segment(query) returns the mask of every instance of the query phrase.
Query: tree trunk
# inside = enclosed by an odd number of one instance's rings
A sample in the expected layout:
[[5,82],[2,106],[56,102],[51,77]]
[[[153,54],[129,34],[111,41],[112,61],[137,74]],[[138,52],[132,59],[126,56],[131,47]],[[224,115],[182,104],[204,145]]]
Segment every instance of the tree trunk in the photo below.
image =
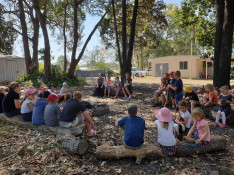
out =
[[74,73],[77,65],[81,59],[87,46],[93,35],[97,29],[99,25],[105,17],[108,11],[110,5],[109,5],[106,12],[105,13],[99,21],[95,26],[91,33],[89,35],[85,42],[84,46],[82,48],[81,53],[80,51],[79,55],[77,59],[72,59],[71,62],[69,70],[67,74],[67,76],[71,78],[74,77]]
[[112,0],[112,5],[114,20],[114,24],[116,39],[116,43],[118,54],[118,59],[120,63],[121,66],[122,64],[121,53],[119,39],[118,31],[117,24],[116,16],[115,7],[114,0]]
[[231,16],[232,11],[234,11],[234,3],[230,1],[233,1],[234,0],[226,0],[226,2],[224,12],[224,16],[223,27],[222,32],[223,30],[222,39],[220,55],[219,64],[218,78],[219,76],[218,87],[220,87],[226,85],[228,85],[230,88],[230,75],[232,48],[233,30],[233,16]]
[[46,20],[45,16],[41,13],[39,4],[40,0],[33,0],[33,5],[39,20],[41,27],[44,38],[44,69],[44,75],[47,80],[49,80],[51,76],[51,67],[50,50],[50,45],[48,33],[46,24]]
[[27,74],[31,74],[32,72],[32,62],[30,52],[28,39],[27,26],[25,19],[24,9],[23,5],[23,1],[22,0],[18,0],[19,9],[20,13],[20,19],[22,30],[22,36],[24,52],[26,68]]
[[[129,149],[122,145],[120,146],[103,146],[97,147],[96,153],[96,157],[98,158],[105,159],[118,159],[128,157],[135,157],[137,162],[135,163],[140,164],[142,160],[146,157],[164,156],[158,148],[153,144],[144,144],[138,149]],[[218,139],[212,139],[208,147],[201,149],[198,147],[191,147],[184,144],[177,144],[176,153],[175,157],[176,156],[190,156],[196,154],[202,154],[214,151],[226,149],[226,145],[227,141],[225,139],[222,138]]]
[[131,26],[131,30],[129,42],[128,45],[129,43],[128,51],[127,62],[126,67],[126,71],[130,73],[131,76],[132,60],[133,51],[134,43],[135,35],[136,23],[138,8],[138,0],[135,0],[134,5],[133,13],[132,17]]
[[126,68],[127,61],[126,63],[127,57],[127,36],[126,29],[127,25],[126,18],[126,0],[122,0],[122,65],[120,65],[121,75],[121,79],[122,85],[123,87],[125,75],[127,71]]
[[64,10],[64,21],[63,30],[64,44],[64,72],[66,72],[67,66],[67,61],[66,50],[67,44],[66,29],[66,21],[67,11],[67,7],[68,1],[66,1],[66,4]]
[[61,143],[63,147],[69,154],[74,155],[74,154],[83,155],[87,152],[89,144],[88,143],[86,140],[76,139],[78,140],[65,140],[61,142]]
[[31,21],[33,21],[34,30],[33,43],[33,57],[32,59],[34,70],[33,72],[37,71],[39,69],[38,54],[38,50],[39,34],[39,20],[37,15],[35,13],[35,19]]

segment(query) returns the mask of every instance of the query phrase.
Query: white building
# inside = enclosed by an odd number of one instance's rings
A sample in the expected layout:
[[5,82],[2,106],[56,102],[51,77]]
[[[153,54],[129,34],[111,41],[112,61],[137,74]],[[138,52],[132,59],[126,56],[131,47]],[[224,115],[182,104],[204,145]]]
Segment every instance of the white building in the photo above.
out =
[[25,74],[26,72],[25,59],[21,57],[10,55],[1,55],[0,53],[0,81],[4,81],[6,80],[11,81],[15,81],[18,77],[21,74]]

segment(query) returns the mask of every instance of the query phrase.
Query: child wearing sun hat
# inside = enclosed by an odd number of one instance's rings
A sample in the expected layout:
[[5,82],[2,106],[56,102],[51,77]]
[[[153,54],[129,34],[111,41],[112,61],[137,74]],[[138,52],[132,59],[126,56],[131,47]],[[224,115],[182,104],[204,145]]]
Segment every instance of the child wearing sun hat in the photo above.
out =
[[173,127],[174,123],[172,120],[172,114],[169,109],[164,107],[165,108],[157,109],[155,112],[155,116],[158,120],[157,119],[154,123],[156,126],[158,131],[158,135],[156,141],[156,146],[160,149],[162,153],[168,156],[174,155],[176,152],[176,140],[174,135],[173,134]]
[[186,92],[185,94],[184,101],[188,104],[186,105],[190,105],[191,107],[191,111],[197,106],[199,105],[199,99],[197,95],[193,90],[192,86],[189,85],[185,87],[184,90]]

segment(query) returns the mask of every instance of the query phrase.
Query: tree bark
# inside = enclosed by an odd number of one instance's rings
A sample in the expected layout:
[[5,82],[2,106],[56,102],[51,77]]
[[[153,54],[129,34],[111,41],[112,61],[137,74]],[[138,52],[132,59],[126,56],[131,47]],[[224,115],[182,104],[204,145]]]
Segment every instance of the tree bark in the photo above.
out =
[[68,153],[72,155],[77,154],[82,156],[83,155],[87,152],[89,144],[88,143],[86,140],[76,139],[78,140],[65,140],[61,142],[61,143],[63,147]]
[[41,27],[44,38],[44,69],[44,75],[47,80],[49,80],[51,76],[51,65],[50,48],[50,43],[47,29],[46,20],[45,16],[41,13],[39,4],[40,0],[33,0],[33,5],[39,20]]
[[92,31],[89,35],[85,42],[84,46],[82,48],[81,53],[80,51],[79,55],[77,59],[74,59],[72,58],[69,70],[68,71],[67,76],[71,78],[74,77],[74,73],[77,65],[81,59],[88,44],[92,37],[99,25],[105,17],[108,11],[110,4],[107,9],[107,10],[99,21],[95,26]]
[[39,20],[37,15],[35,13],[35,19],[31,21],[33,21],[34,30],[33,43],[33,56],[32,61],[34,69],[34,71],[37,71],[39,68],[38,54],[38,50],[39,34]]
[[[128,157],[135,157],[137,162],[135,163],[140,164],[142,160],[146,157],[164,156],[158,148],[153,144],[144,144],[138,149],[129,149],[122,145],[120,146],[103,146],[97,147],[96,153],[96,157],[98,158],[105,159],[118,159]],[[201,154],[210,152],[215,151],[222,150],[226,149],[226,145],[227,141],[225,139],[221,138],[219,139],[211,140],[211,141],[208,147],[201,149],[198,147],[191,147],[184,144],[177,144],[176,153],[175,157],[176,156],[190,156],[196,154]]]
[[218,87],[220,87],[226,85],[228,85],[230,88],[230,78],[231,62],[232,48],[233,30],[233,16],[231,15],[234,10],[234,4],[232,1],[234,0],[226,0],[224,11],[224,16],[223,27],[222,32],[223,30],[221,47],[220,54],[219,65],[218,78],[219,76]]
[[122,87],[124,83],[124,81],[125,75],[127,71],[126,69],[127,51],[127,37],[126,28],[127,24],[126,19],[126,0],[122,0],[122,62],[123,60],[122,67],[120,64],[121,73],[121,77]]
[[118,31],[117,24],[116,16],[115,7],[114,0],[112,0],[112,7],[114,19],[114,24],[116,39],[116,43],[118,54],[118,59],[121,66],[122,66],[122,62],[123,62],[121,57],[121,53],[119,39]]
[[18,0],[19,9],[20,13],[20,19],[22,30],[22,36],[24,52],[25,59],[26,69],[27,74],[31,74],[32,72],[32,63],[31,56],[30,52],[28,39],[27,26],[25,19],[25,15],[24,11],[23,2],[22,0]]
[[68,1],[66,1],[66,4],[64,10],[64,21],[63,30],[64,44],[64,72],[66,72],[67,68],[67,61],[66,50],[67,44],[66,29],[66,21],[67,11],[67,7]]
[[138,0],[135,0],[134,5],[133,13],[132,17],[131,26],[131,30],[129,42],[128,53],[127,60],[126,71],[130,73],[131,76],[132,61],[133,51],[134,43],[135,35],[136,23],[138,8]]

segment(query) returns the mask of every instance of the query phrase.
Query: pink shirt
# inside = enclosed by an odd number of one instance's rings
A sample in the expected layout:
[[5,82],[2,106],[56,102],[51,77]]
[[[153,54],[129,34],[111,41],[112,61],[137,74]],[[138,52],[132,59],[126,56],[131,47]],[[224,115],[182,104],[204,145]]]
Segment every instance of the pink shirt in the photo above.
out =
[[199,138],[201,138],[204,134],[205,132],[203,128],[204,126],[208,126],[208,134],[206,138],[205,137],[204,141],[210,141],[210,130],[208,124],[205,119],[200,120],[202,121],[196,121],[196,127],[198,131]]
[[111,80],[107,80],[107,86],[112,86],[112,81]]

